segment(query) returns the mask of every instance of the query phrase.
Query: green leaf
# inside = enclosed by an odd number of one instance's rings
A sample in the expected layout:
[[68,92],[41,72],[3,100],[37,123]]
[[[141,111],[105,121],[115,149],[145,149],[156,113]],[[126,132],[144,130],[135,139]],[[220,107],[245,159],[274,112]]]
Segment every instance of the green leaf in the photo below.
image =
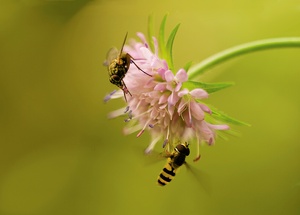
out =
[[158,39],[159,47],[161,54],[161,58],[165,59],[167,50],[166,52],[164,37],[165,39],[165,27],[168,14],[166,14],[163,19],[161,23],[159,31],[159,35]]
[[167,58],[166,59],[169,65],[170,70],[173,71],[173,61],[172,50],[175,37],[177,32],[180,25],[181,24],[177,24],[173,30],[172,31],[168,39],[166,47],[167,54]]
[[190,62],[186,63],[184,67],[183,67],[186,72],[188,73],[189,68],[190,68],[193,63],[191,60]]
[[228,135],[231,136],[235,137],[240,136],[240,133],[236,131],[231,128],[228,130],[216,130],[216,132],[217,136],[218,136],[223,139],[227,141],[229,139],[228,136]]
[[211,110],[212,112],[211,117],[212,117],[216,120],[223,122],[237,125],[250,126],[251,126],[251,125],[245,122],[241,121],[229,116],[213,107],[209,105],[207,105]]
[[155,34],[154,33],[154,17],[152,13],[150,16],[149,14],[148,21],[148,39],[150,47],[150,48],[154,53],[154,43],[152,38]]
[[235,84],[232,82],[213,83],[207,83],[192,81],[188,81],[183,83],[183,88],[188,88],[186,89],[192,90],[198,88],[204,89],[206,92],[211,93],[227,88]]

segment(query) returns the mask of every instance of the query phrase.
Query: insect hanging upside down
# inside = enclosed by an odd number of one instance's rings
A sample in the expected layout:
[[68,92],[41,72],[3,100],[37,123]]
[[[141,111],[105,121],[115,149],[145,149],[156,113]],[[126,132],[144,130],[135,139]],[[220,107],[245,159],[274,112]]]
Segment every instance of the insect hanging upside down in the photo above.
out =
[[132,63],[142,72],[147,75],[151,77],[151,75],[142,70],[133,60],[135,60],[130,54],[126,53],[123,52],[123,48],[125,44],[127,36],[128,33],[126,33],[120,52],[115,48],[113,48],[108,51],[106,60],[104,64],[108,69],[109,79],[111,83],[117,86],[121,89],[123,90],[125,100],[127,101],[126,97],[126,93],[132,96],[127,87],[123,79],[128,71],[131,63]]
[[159,176],[157,181],[158,183],[158,185],[164,186],[166,185],[175,177],[177,169],[184,164],[186,164],[186,160],[185,162],[186,156],[188,156],[190,154],[190,150],[188,147],[189,144],[186,141],[185,143],[179,144],[174,148],[174,150],[168,157],[167,163],[161,172]]

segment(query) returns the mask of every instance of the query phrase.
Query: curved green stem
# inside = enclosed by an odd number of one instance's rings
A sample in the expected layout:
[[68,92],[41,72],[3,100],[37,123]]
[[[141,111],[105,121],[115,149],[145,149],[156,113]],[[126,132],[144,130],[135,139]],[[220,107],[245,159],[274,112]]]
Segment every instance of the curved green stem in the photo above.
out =
[[189,72],[188,70],[189,79],[192,79],[202,74],[208,69],[222,62],[230,59],[234,57],[248,53],[257,51],[262,50],[275,48],[298,47],[300,47],[300,37],[290,37],[286,38],[277,38],[267,39],[251,42],[236,46],[220,52],[206,59],[190,68]]

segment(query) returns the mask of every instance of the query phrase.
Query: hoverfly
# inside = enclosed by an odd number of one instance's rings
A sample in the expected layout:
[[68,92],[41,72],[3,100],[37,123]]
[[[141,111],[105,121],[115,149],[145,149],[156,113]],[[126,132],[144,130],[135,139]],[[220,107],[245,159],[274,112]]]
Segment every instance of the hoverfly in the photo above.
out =
[[130,96],[132,96],[123,80],[130,66],[130,63],[132,63],[142,72],[147,75],[151,77],[151,75],[142,70],[133,60],[135,60],[130,54],[126,53],[123,52],[123,48],[125,44],[127,37],[128,32],[127,32],[124,39],[120,52],[115,48],[113,48],[108,51],[106,60],[103,65],[106,65],[108,69],[109,79],[111,83],[117,86],[121,89],[123,90],[125,100],[127,101],[126,96],[127,92]]
[[161,172],[159,176],[157,181],[159,186],[164,186],[166,185],[175,177],[177,169],[184,164],[186,164],[186,160],[185,162],[186,156],[188,156],[190,153],[190,149],[188,148],[188,144],[186,141],[185,143],[179,144],[175,147],[173,152],[168,156],[167,163]]

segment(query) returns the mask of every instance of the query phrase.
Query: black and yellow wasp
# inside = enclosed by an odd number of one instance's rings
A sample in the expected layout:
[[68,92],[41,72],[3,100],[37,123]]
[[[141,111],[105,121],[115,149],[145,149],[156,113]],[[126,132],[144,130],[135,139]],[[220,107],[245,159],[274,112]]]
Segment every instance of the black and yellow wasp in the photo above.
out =
[[112,48],[108,51],[107,55],[106,60],[104,63],[105,66],[107,66],[108,70],[109,79],[111,83],[117,86],[121,89],[123,90],[125,100],[127,100],[125,94],[127,94],[131,95],[123,79],[129,69],[130,65],[130,63],[133,63],[140,71],[149,76],[151,76],[151,75],[142,70],[133,60],[135,59],[129,54],[122,51],[125,44],[127,37],[127,33],[126,33],[120,52],[116,48]]
[[179,167],[186,163],[185,159],[190,153],[189,145],[186,141],[185,143],[178,144],[174,149],[174,150],[171,154],[167,156],[167,163],[161,172],[159,176],[157,181],[159,186],[164,186],[168,184],[174,178]]

